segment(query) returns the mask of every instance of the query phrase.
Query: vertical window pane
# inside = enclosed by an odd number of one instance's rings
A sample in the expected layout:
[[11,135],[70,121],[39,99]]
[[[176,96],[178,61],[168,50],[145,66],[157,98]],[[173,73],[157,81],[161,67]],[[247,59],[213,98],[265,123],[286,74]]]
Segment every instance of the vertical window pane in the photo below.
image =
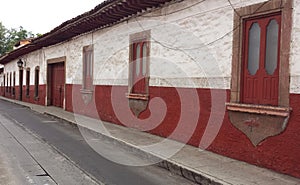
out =
[[93,52],[90,52],[89,55],[90,56],[89,59],[89,76],[92,77],[92,73],[93,65],[92,66],[93,62],[92,64],[93,58]]
[[10,92],[12,92],[12,73],[10,73]]
[[86,62],[87,65],[86,70],[86,77],[89,77],[91,75],[89,73],[90,69],[89,71],[90,65],[90,56],[88,51],[86,54],[86,59],[87,57]]
[[249,35],[248,56],[248,70],[251,75],[255,75],[259,67],[259,61],[260,49],[260,45],[261,31],[259,26],[258,23],[254,23],[251,27],[249,31]]
[[93,46],[85,46],[83,49],[83,82],[82,86],[84,90],[85,89],[91,90],[93,82],[92,76],[93,74]]
[[132,56],[132,61],[133,61],[130,66],[130,75],[132,79],[132,82],[134,82],[135,74],[134,76],[135,70],[135,63],[134,63],[136,59],[136,49],[135,51],[136,47],[134,43],[132,46],[132,54],[131,52]]
[[13,85],[12,94],[15,95],[15,72],[13,72]]
[[8,80],[9,74],[7,72],[7,78],[6,85],[7,83],[6,92],[8,92],[8,84],[9,78]]
[[4,89],[6,86],[6,78],[5,73],[3,78],[4,80]]
[[26,96],[29,96],[29,92],[30,82],[30,73],[29,69],[27,69],[26,74]]
[[278,58],[278,40],[279,26],[276,20],[273,19],[269,24],[267,27],[266,49],[265,68],[266,72],[270,75],[272,75],[276,69],[277,68]]
[[86,78],[87,72],[86,73],[87,65],[87,58],[86,53],[84,53],[83,60],[83,78]]
[[88,64],[88,57],[86,53],[84,55],[85,60],[84,58],[84,62],[85,64],[84,73],[84,78],[86,78],[88,74],[87,72]]
[[145,76],[147,71],[147,43],[144,43],[143,48],[143,59],[142,66],[143,64],[142,68],[143,66],[142,71],[143,69],[142,73],[144,77]]
[[8,93],[9,80],[9,73],[7,73],[6,77],[6,81],[7,91]]
[[140,44],[137,44],[136,51],[136,62],[135,60],[136,64],[136,75],[138,76],[140,73],[140,69],[141,55],[140,57],[141,48]]
[[38,94],[39,90],[39,69],[40,68],[36,67],[35,72],[35,97],[38,97],[39,96],[39,92]]
[[8,90],[10,94],[11,91],[11,73],[7,74],[9,75],[9,89]]

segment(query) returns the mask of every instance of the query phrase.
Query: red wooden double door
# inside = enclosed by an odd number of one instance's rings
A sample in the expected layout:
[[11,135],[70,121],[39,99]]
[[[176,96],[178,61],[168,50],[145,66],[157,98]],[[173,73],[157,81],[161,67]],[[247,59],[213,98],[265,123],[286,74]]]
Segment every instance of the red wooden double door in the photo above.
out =
[[59,107],[63,107],[63,103],[65,94],[65,69],[64,62],[60,62],[62,63],[49,64],[48,67],[48,84],[49,82],[48,89],[49,87],[48,93],[50,104],[51,105]]
[[279,81],[279,72],[280,50],[281,17],[280,13],[267,16],[249,19],[244,22],[244,43],[243,62],[242,89],[241,94],[242,102],[252,104],[274,105],[278,105]]

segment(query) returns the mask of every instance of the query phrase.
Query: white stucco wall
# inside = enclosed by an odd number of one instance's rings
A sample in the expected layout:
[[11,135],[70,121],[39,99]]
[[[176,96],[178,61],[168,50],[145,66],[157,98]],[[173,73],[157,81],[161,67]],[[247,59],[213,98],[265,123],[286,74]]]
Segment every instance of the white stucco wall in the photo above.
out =
[[[35,69],[38,65],[40,69],[39,85],[40,84],[46,84],[46,66],[44,60],[43,50],[39,50],[26,55],[21,57],[24,63],[23,66],[24,71],[23,74],[23,85],[27,84],[26,83],[26,69],[29,68],[30,68],[30,85],[34,85],[35,80],[34,78],[35,73]],[[11,72],[11,73],[15,72],[16,74],[16,78],[15,76],[16,81],[15,82],[16,86],[19,85],[19,69],[17,65],[18,59],[12,61],[7,64],[5,64],[4,73],[6,75]]]
[[291,46],[290,65],[290,92],[293,93],[300,94],[300,0],[294,0],[293,19],[293,25],[291,42]]
[[[232,50],[233,18],[234,12],[227,0],[202,1],[200,0],[186,0],[163,8],[119,24],[112,27],[83,35],[64,43],[57,44],[26,55],[27,61],[27,66],[31,68],[31,74],[34,75],[34,66],[39,65],[41,69],[41,74],[40,83],[46,83],[46,60],[66,56],[66,84],[82,84],[82,48],[87,45],[94,44],[94,85],[128,85],[129,36],[134,33],[140,32],[146,30],[151,30],[150,86],[165,86],[188,87],[230,89],[231,67]],[[298,24],[300,19],[300,0],[294,0],[292,42],[290,66],[291,84],[291,93],[300,93],[300,59],[300,24]],[[231,0],[232,4],[236,8],[267,1],[265,0]],[[5,66],[5,72],[13,71],[17,71],[15,60]],[[31,84],[35,83],[33,78],[31,78]],[[18,80],[18,72],[16,78]]]

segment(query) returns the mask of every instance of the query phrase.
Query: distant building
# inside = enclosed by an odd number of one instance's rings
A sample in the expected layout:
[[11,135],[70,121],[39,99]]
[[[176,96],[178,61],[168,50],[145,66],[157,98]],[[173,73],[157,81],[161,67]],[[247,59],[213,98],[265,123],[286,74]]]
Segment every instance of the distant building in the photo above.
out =
[[237,1],[219,0],[215,1],[189,0],[174,1],[170,0],[110,0],[99,5],[92,10],[65,22],[51,31],[1,57],[0,62],[4,67],[2,94],[6,97],[45,106],[56,106],[68,111],[104,120],[113,123],[140,129],[163,137],[167,137],[226,156],[300,178],[300,165],[299,161],[300,147],[300,37],[300,0],[257,0]]
[[25,39],[21,40],[15,44],[13,48],[14,50],[26,45],[30,43],[32,42],[30,41],[34,38],[28,38],[30,39]]

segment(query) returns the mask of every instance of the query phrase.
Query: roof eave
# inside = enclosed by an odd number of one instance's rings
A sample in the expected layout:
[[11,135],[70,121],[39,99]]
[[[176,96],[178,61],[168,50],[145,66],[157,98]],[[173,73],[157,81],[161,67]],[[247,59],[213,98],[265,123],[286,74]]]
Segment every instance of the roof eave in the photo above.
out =
[[65,22],[51,31],[37,38],[33,39],[31,43],[14,50],[0,57],[0,64],[5,64],[19,57],[39,49],[69,40],[79,35],[98,29],[103,29],[109,26],[117,24],[128,19],[133,15],[137,14],[140,12],[149,8],[155,8],[173,0],[107,0],[97,6],[93,9],[87,12]]

